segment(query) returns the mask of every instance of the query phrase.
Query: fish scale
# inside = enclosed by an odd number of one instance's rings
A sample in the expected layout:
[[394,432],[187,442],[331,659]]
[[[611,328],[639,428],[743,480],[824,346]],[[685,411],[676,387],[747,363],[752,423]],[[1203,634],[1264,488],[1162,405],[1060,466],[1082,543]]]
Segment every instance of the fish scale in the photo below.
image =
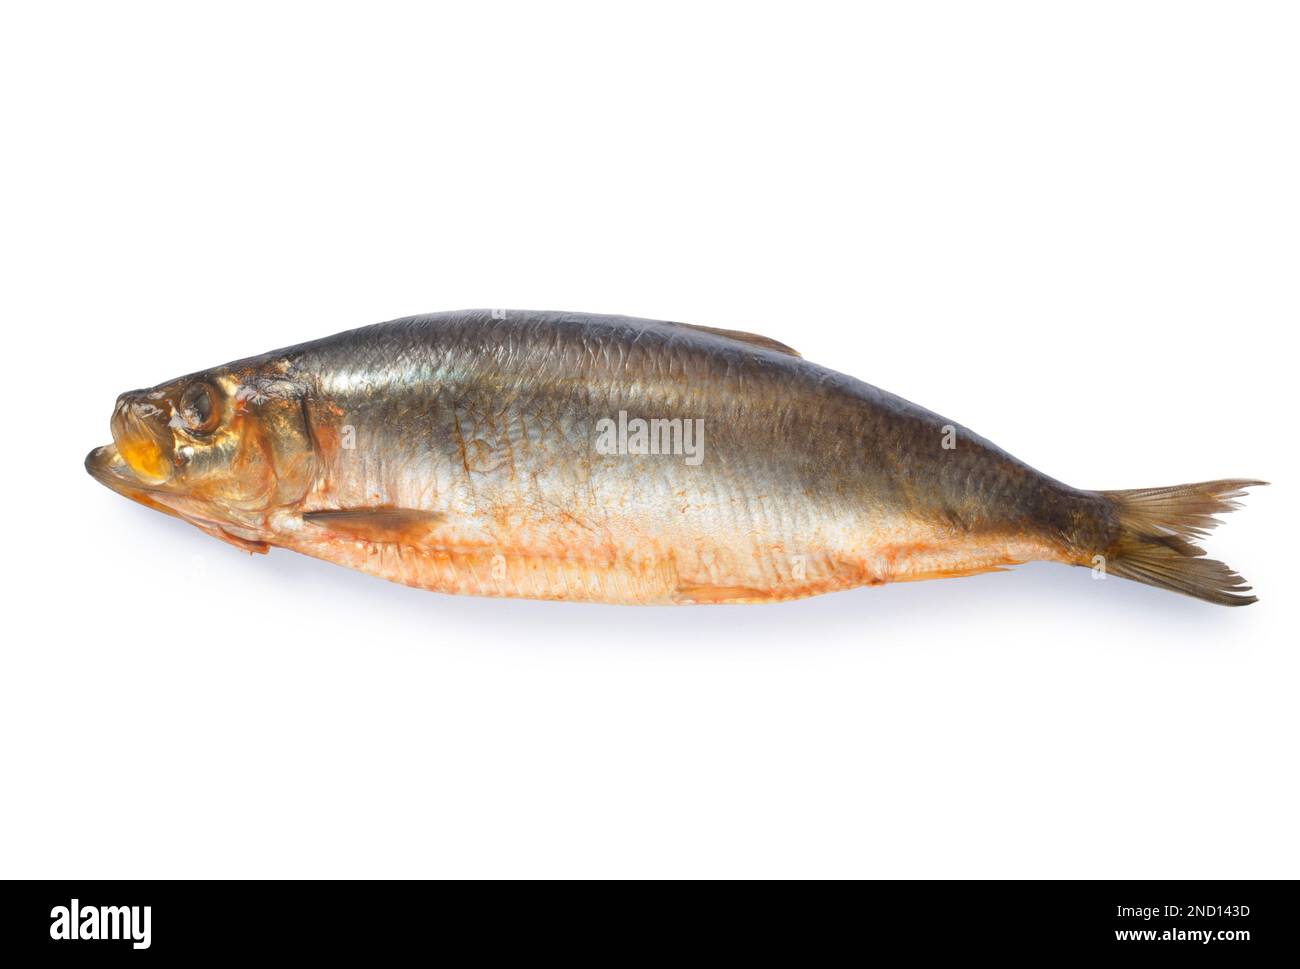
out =
[[648,604],[770,602],[884,582],[976,574],[1035,559],[1084,566],[1231,606],[1254,601],[1240,577],[1190,542],[1255,481],[1234,479],[1154,489],[1092,491],[1070,487],[1029,467],[965,427],[861,381],[808,361],[772,338],[736,331],[627,317],[572,313],[474,310],[432,314],[378,324],[227,364],[119,397],[111,423],[115,443],[93,450],[85,463],[93,477],[117,491],[249,551],[286,548],[418,587],[444,592]]

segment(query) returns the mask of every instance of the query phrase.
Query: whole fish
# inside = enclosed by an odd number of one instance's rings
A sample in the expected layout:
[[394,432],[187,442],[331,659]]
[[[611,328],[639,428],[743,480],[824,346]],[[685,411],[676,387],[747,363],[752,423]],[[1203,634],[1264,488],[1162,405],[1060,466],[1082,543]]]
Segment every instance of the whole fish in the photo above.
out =
[[98,482],[250,552],[280,546],[410,585],[443,592],[637,604],[770,602],[885,582],[971,575],[1035,559],[1081,566],[1225,605],[1253,603],[1241,577],[1193,545],[1254,481],[1237,479],[1141,490],[1082,491],[1045,476],[964,427],[877,388],[808,361],[778,341],[748,333],[636,318],[568,313],[485,310],[424,315],[370,326],[207,370],[119,397],[111,421],[113,443],[90,452],[85,465]]

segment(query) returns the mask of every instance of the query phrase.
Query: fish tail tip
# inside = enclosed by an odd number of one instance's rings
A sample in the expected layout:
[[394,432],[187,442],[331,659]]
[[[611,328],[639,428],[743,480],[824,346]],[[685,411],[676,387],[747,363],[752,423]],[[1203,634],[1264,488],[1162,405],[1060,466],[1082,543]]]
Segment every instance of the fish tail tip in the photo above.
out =
[[1268,484],[1256,479],[1224,479],[1216,481],[1154,488],[1102,492],[1117,519],[1117,533],[1101,557],[1108,573],[1224,606],[1245,606],[1259,601],[1243,577],[1221,561],[1205,557],[1205,551],[1194,543],[1220,524],[1218,516],[1242,507],[1236,499],[1244,496],[1248,488]]

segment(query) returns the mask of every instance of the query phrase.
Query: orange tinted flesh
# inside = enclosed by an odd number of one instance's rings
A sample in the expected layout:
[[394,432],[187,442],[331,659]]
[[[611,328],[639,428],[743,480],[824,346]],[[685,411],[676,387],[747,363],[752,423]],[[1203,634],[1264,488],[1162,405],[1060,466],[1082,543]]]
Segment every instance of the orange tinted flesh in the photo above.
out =
[[172,459],[156,442],[140,434],[124,435],[118,443],[119,451],[122,458],[130,468],[144,480],[148,481],[155,480],[160,481],[166,479],[172,468]]
[[[729,546],[730,555],[709,554],[710,563],[681,552],[681,546],[668,542],[625,549],[578,543],[530,549],[468,539],[449,526],[431,537],[424,525],[418,542],[406,543],[385,535],[385,541],[369,542],[347,533],[330,534],[324,529],[306,526],[288,548],[409,586],[451,594],[647,605],[718,604],[757,604],[797,599],[867,585],[973,575],[1037,559],[1060,558],[1056,550],[1044,542],[1022,538],[979,543],[910,541],[863,547],[861,556],[847,556],[839,549],[807,550],[800,578],[783,555],[773,555],[746,543]],[[730,561],[730,568],[709,567],[720,558]],[[735,567],[748,559],[749,567]]]

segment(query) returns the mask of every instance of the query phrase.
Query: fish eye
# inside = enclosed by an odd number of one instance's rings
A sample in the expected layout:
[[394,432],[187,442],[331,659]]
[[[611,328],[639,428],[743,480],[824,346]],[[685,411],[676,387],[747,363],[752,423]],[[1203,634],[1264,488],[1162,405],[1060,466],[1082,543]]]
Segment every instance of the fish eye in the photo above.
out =
[[189,385],[181,396],[178,411],[187,431],[194,434],[203,435],[211,433],[220,423],[221,414],[218,405],[219,398],[215,389],[205,381],[198,381]]

